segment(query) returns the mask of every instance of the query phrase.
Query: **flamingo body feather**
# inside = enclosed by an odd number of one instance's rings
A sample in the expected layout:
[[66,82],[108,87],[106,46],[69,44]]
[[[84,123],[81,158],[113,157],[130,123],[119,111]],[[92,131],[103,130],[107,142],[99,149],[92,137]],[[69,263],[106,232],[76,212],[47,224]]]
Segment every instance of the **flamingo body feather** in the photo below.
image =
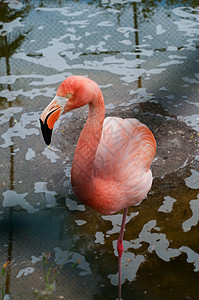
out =
[[55,97],[42,113],[40,117],[41,128],[45,142],[49,145],[54,124],[61,114],[88,104],[89,106],[89,112],[87,120],[83,130],[80,135],[76,148],[73,161],[71,173],[71,181],[74,192],[82,202],[103,214],[112,214],[122,209],[124,209],[121,229],[117,243],[119,271],[118,298],[121,299],[121,270],[123,246],[122,242],[124,231],[128,207],[137,204],[145,198],[151,187],[152,181],[152,175],[150,167],[155,155],[156,149],[156,142],[153,135],[147,126],[135,119],[125,119],[113,117],[108,117],[104,119],[105,115],[105,109],[103,96],[101,91],[97,84],[88,78],[81,76],[71,76],[64,80],[58,89]]
[[[87,205],[93,208],[103,214],[112,214],[120,210],[138,203],[145,198],[151,187],[152,181],[152,174],[149,168],[153,160],[155,153],[154,148],[155,144],[155,140],[150,130],[142,123],[135,119],[125,119],[113,117],[107,117],[104,121],[101,137],[96,152],[94,161],[92,166],[93,170],[92,176],[87,182],[85,181],[82,188],[77,188],[76,191],[77,196]],[[79,166],[75,176],[79,176],[81,172],[81,167]],[[72,176],[72,182],[75,181]]]

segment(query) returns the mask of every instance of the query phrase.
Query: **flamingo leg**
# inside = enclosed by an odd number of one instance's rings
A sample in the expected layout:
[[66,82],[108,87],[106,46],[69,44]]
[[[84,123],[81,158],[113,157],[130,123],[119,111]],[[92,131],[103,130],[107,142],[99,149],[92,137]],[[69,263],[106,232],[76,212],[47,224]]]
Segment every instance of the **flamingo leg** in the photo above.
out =
[[126,219],[128,208],[125,208],[123,212],[123,217],[122,221],[121,228],[117,244],[118,258],[119,275],[118,286],[118,299],[121,300],[121,270],[122,260],[123,246],[123,242],[122,244],[124,232],[125,227]]

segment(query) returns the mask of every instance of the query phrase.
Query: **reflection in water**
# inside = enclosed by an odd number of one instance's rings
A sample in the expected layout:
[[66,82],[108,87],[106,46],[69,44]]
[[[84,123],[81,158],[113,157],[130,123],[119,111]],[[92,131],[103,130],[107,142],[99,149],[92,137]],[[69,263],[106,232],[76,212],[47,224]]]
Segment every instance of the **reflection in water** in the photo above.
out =
[[[138,46],[139,46],[139,37],[138,20],[137,5],[136,1],[134,4],[133,2],[133,6],[134,20],[134,25],[135,33],[134,31],[135,37],[135,44],[136,46],[135,51],[139,53],[140,50]],[[138,88],[141,88],[142,87],[141,76],[139,76],[138,79]],[[140,59],[140,55],[138,53],[136,56],[137,59]],[[138,65],[137,68],[140,69],[140,65]]]
[[[5,292],[8,296],[10,293],[10,286],[11,266],[12,259],[13,239],[13,228],[12,221],[13,209],[11,206],[9,209],[9,218],[8,237],[8,245],[7,262],[9,262],[9,264],[7,268],[6,279],[5,288]],[[14,190],[14,145],[10,145],[9,147],[10,151],[10,190]],[[10,66],[9,59],[10,53],[7,40],[7,36],[6,35],[4,39],[5,41],[5,47],[6,67],[6,71],[8,77],[10,74]],[[14,125],[14,119],[12,115],[9,121],[9,128],[12,128]],[[7,88],[10,92],[11,90],[11,85],[9,84],[8,83]],[[12,106],[12,102],[9,102],[9,108],[13,107]]]
[[[10,34],[8,29],[5,33],[3,28],[1,31],[1,35],[0,39],[1,43],[0,52],[0,58],[5,57],[6,73],[7,76],[11,76],[10,58],[16,49],[20,47],[25,37],[17,32],[14,36]],[[14,231],[12,217],[13,219],[13,207],[9,207],[8,220],[9,218],[8,225],[8,239],[7,262],[9,263],[6,269],[5,294],[9,295],[10,293],[11,264],[12,260],[13,242],[13,235]],[[5,3],[1,2],[0,6],[1,6],[3,12],[0,16],[0,20],[8,24],[17,21],[19,13],[17,12],[11,13],[11,9],[9,7],[9,3]],[[10,191],[13,191],[15,187],[14,170],[14,143],[9,146],[9,152],[10,158],[9,165],[9,187]],[[9,128],[13,128],[14,124],[14,118],[11,114],[9,121]],[[8,104],[10,110],[12,110],[13,105],[12,101],[9,101]],[[10,93],[12,90],[10,84],[7,84],[7,89]],[[23,15],[24,11],[23,9],[19,14]],[[14,23],[13,26],[14,28]],[[8,41],[9,38],[9,43]]]
[[9,208],[9,220],[8,235],[9,233],[8,240],[8,247],[7,258],[7,262],[9,262],[9,264],[7,268],[6,278],[5,287],[5,292],[8,296],[10,293],[10,285],[11,267],[12,258],[13,242],[13,227],[12,222],[13,208]]

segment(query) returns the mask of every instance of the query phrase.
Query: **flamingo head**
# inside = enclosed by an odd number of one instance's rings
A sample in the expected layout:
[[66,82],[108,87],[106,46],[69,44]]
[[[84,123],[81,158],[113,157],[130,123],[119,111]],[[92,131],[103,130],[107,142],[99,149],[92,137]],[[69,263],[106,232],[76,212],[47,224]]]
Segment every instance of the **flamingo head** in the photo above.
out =
[[49,145],[51,141],[52,132],[55,122],[59,119],[60,115],[67,112],[85,105],[97,99],[98,95],[99,88],[97,84],[93,81],[88,78],[81,76],[72,76],[67,78],[62,82],[57,91],[56,95],[50,103],[44,110],[41,115],[40,118],[41,129],[45,143]]

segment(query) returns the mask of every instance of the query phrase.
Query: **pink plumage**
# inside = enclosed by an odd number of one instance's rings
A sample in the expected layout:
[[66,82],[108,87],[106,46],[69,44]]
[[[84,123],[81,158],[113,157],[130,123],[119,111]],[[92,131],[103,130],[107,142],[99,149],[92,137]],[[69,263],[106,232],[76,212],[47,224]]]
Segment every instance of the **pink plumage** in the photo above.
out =
[[[97,147],[95,157],[92,163],[93,172],[91,178],[86,177],[78,192],[78,185],[74,184],[75,190],[78,196],[86,205],[90,206],[102,214],[112,214],[126,207],[137,204],[147,195],[152,183],[152,175],[149,169],[155,154],[155,141],[153,135],[146,126],[135,119],[124,119],[113,117],[109,117],[104,120],[101,137]],[[79,161],[76,167],[75,176],[81,176],[83,169],[86,175],[86,168],[91,168],[90,160],[84,159],[90,157],[86,154],[91,151],[85,138],[86,149],[83,152],[83,147],[78,148],[79,155],[82,156],[83,168]],[[85,177],[82,174],[82,179]]]
[[89,112],[87,120],[83,130],[79,138],[75,152],[71,174],[71,180],[74,191],[80,200],[97,211],[103,214],[112,214],[124,208],[122,225],[120,235],[118,241],[119,267],[119,299],[121,299],[121,258],[123,250],[122,243],[125,223],[127,212],[127,208],[138,203],[145,198],[151,187],[152,181],[152,175],[150,167],[155,155],[156,149],[156,143],[153,135],[147,126],[135,119],[125,119],[113,117],[108,117],[104,120],[105,114],[104,99],[101,91],[96,83],[88,78],[80,76],[72,76],[63,81],[58,90],[56,96],[42,113],[40,119],[43,136],[46,143],[50,144],[52,131],[54,124],[61,114],[88,104],[89,106]]

